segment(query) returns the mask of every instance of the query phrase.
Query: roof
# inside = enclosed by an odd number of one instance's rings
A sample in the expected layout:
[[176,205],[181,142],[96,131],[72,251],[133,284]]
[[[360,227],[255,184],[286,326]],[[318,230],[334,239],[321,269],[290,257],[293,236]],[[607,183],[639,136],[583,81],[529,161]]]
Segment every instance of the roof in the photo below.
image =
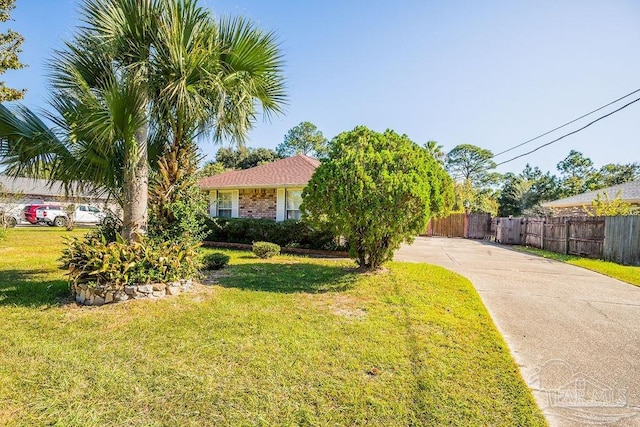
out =
[[[0,183],[10,193],[14,194],[35,195],[55,197],[67,197],[63,183],[59,181],[55,181],[51,184],[48,180],[20,177],[12,177],[5,175],[0,175]],[[103,199],[100,195],[84,191],[80,191],[76,183],[71,183],[71,195],[81,197]]]
[[200,187],[205,190],[211,189],[236,188],[264,188],[305,186],[311,178],[315,170],[320,164],[319,160],[300,154],[298,155],[248,169],[242,170],[230,171],[202,179],[199,182]]
[[595,199],[597,195],[606,193],[610,199],[616,198],[619,194],[622,201],[630,203],[640,204],[640,180],[638,180],[629,182],[584,193],[570,197],[548,202],[542,203],[542,207],[557,208],[588,205]]

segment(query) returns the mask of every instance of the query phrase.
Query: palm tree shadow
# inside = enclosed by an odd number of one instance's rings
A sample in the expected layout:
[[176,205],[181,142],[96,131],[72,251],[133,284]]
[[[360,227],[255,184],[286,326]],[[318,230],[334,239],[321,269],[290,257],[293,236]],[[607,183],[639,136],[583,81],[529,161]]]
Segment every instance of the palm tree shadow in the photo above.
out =
[[56,306],[60,305],[68,301],[70,297],[69,286],[67,280],[42,280],[40,274],[50,272],[43,270],[4,270],[0,272],[0,306],[21,306],[25,307]]
[[306,263],[283,264],[279,263],[249,263],[227,267],[227,274],[221,275],[218,279],[219,284],[224,287],[279,293],[320,293],[345,291],[353,286],[357,278],[354,269],[341,266],[331,266]]

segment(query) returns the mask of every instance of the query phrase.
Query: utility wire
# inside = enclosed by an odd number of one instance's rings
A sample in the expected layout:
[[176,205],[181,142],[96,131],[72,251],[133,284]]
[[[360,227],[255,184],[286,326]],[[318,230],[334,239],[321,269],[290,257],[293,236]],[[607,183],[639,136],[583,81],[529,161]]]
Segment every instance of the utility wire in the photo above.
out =
[[551,130],[517,145],[498,153],[493,156],[493,158],[511,151],[522,146],[534,141],[555,131],[567,126],[581,119],[605,108],[611,105],[640,91],[640,89],[638,89],[594,110],[579,117],[566,123]]
[[542,148],[552,144],[566,137],[576,133],[607,117],[617,112],[618,112],[636,102],[640,101],[640,98],[638,98],[611,112],[592,121],[586,125],[576,130],[566,134],[556,139],[544,144],[539,146],[531,151],[525,153],[514,157],[496,164],[498,166],[512,161],[530,154],[537,151]]

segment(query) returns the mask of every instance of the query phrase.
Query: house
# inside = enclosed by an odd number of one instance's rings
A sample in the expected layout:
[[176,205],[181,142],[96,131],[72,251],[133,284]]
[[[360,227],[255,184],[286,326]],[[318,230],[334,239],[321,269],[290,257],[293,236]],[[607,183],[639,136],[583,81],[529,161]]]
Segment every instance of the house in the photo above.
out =
[[542,207],[551,209],[555,215],[574,216],[583,216],[587,214],[585,207],[589,208],[598,195],[601,198],[608,197],[610,201],[618,197],[622,201],[630,204],[633,206],[640,207],[640,180],[636,180],[629,182],[612,186],[553,201],[542,203]]
[[321,162],[313,158],[300,154],[298,155],[248,169],[231,171],[201,179],[199,183],[200,188],[209,194],[209,212],[212,217],[252,218],[265,218],[280,221],[300,218],[300,205],[302,201],[302,191]]
[[72,203],[76,202],[103,205],[107,202],[107,195],[99,194],[86,188],[82,189],[76,184],[72,183],[69,189],[69,192],[65,191],[65,187],[63,183],[58,181],[51,183],[48,180],[22,177],[12,177],[0,174],[0,187],[4,193],[19,199],[24,203],[37,202],[41,203],[46,202]]

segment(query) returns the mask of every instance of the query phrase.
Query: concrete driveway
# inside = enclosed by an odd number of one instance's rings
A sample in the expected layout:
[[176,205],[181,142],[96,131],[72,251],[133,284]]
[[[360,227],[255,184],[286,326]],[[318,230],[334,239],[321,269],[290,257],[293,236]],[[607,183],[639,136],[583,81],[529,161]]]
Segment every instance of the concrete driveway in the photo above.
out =
[[537,401],[552,426],[612,425],[623,426],[640,426],[640,288],[578,267],[518,252],[492,243],[474,240],[419,237],[411,246],[405,245],[395,255],[396,260],[422,262],[443,266],[470,279],[506,341]]

